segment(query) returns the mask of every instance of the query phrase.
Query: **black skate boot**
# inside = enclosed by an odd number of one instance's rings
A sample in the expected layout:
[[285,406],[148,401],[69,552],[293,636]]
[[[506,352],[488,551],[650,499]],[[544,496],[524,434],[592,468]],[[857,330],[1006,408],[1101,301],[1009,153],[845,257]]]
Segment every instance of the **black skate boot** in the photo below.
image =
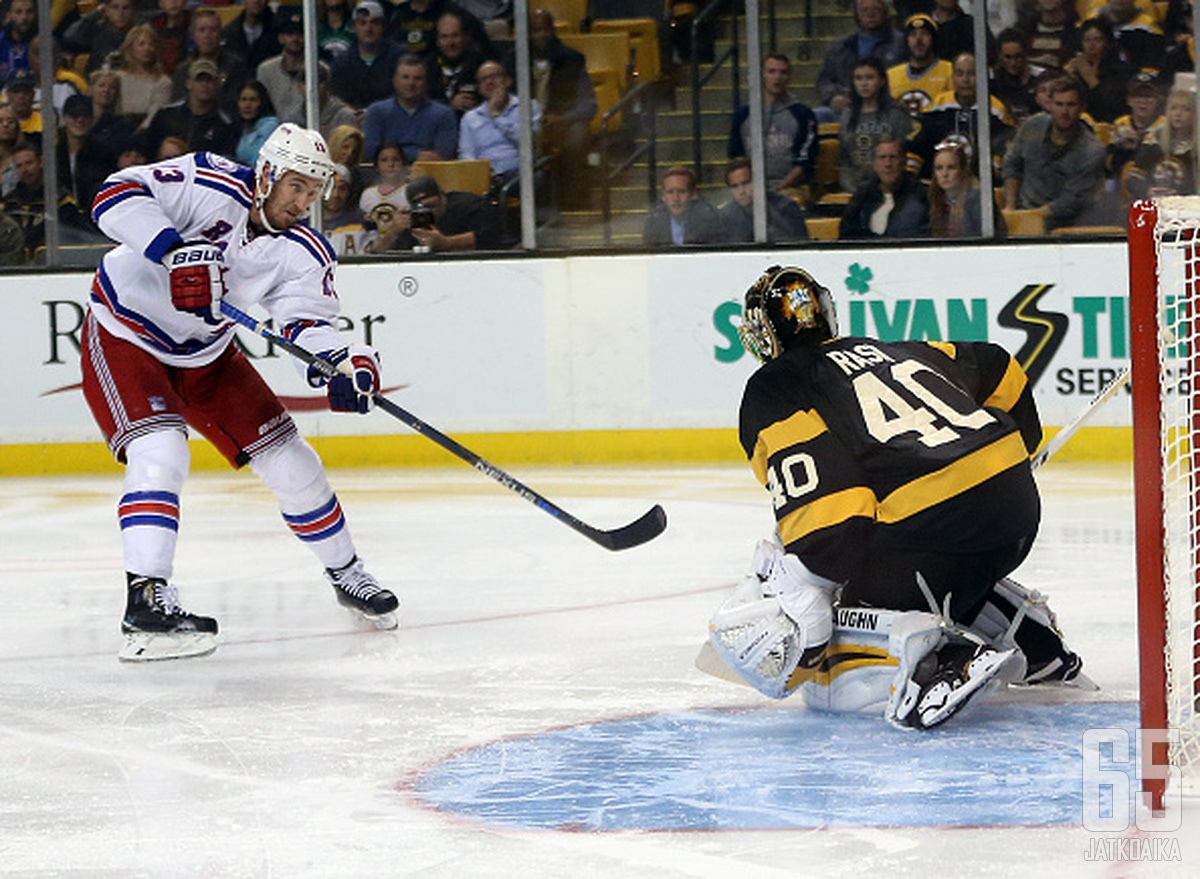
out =
[[125,661],[148,661],[206,655],[215,650],[218,625],[215,619],[188,613],[179,606],[177,590],[163,579],[127,573],[127,606],[121,626],[125,641],[118,657]]
[[928,729],[943,723],[964,707],[970,699],[990,685],[999,685],[997,677],[1004,663],[1017,652],[1013,649],[1001,651],[983,644],[969,643],[950,643],[924,657],[916,667],[909,685],[919,688],[910,710],[898,718],[899,723],[918,729]]
[[395,629],[398,623],[394,612],[400,603],[393,593],[380,587],[374,577],[366,572],[360,559],[356,557],[343,568],[325,570],[326,575],[334,589],[339,603],[354,611],[377,628],[384,629]]

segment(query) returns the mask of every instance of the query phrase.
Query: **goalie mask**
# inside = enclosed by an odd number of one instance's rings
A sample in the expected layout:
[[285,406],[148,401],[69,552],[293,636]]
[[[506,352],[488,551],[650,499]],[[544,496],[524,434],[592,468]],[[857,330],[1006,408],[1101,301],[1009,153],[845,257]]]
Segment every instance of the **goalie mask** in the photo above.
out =
[[255,203],[263,223],[270,232],[275,233],[279,231],[271,227],[264,206],[275,184],[289,171],[322,181],[321,199],[329,198],[335,178],[335,169],[326,142],[319,132],[290,123],[283,123],[277,127],[261,146],[255,166]]
[[741,326],[737,331],[745,349],[762,363],[775,359],[788,347],[799,339],[818,343],[837,335],[837,320],[831,292],[801,269],[774,266],[766,270],[746,293]]

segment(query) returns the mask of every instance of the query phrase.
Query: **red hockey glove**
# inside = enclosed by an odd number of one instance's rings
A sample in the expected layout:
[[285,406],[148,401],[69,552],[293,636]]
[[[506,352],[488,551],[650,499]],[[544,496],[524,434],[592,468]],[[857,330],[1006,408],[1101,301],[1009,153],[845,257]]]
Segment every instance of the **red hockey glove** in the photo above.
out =
[[168,269],[172,303],[177,309],[195,314],[209,323],[221,321],[220,302],[225,293],[223,254],[220,248],[204,241],[197,241],[183,244],[168,252],[162,259],[162,264]]
[[[321,357],[336,366],[348,362],[354,376],[340,374],[328,380],[328,393],[331,411],[367,413],[373,406],[373,395],[380,390],[380,371],[376,353],[362,345],[354,345],[322,353]],[[324,377],[310,365],[308,372],[309,383],[316,387],[324,383]]]

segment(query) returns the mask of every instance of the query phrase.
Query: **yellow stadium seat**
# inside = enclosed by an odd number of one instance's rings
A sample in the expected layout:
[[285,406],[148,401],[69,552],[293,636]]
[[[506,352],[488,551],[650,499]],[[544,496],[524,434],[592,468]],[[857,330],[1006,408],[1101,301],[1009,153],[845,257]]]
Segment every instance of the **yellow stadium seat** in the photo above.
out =
[[613,19],[597,20],[592,23],[591,33],[624,33],[628,35],[633,54],[635,74],[639,82],[655,82],[661,77],[661,58],[658,29],[658,22],[651,18],[639,19]]
[[484,195],[490,190],[492,177],[489,159],[461,159],[459,160],[431,161],[418,160],[412,164],[410,179],[424,175],[430,175],[436,180],[443,191],[461,191]]
[[556,29],[560,37],[566,32],[562,25],[570,25],[570,32],[578,32],[581,22],[589,16],[589,0],[538,0],[529,6],[530,10],[544,9],[552,14],[556,24]]
[[810,238],[814,240],[837,240],[839,236],[840,224],[840,218],[834,217],[807,217],[806,223]]
[[618,78],[618,87],[621,91],[625,90],[631,50],[630,39],[628,33],[590,33],[588,34],[565,34],[561,36],[562,43],[582,53],[585,57],[589,74],[597,70],[608,69],[614,71]]
[[[605,69],[589,70],[589,75],[592,79],[598,108],[597,113],[593,118],[590,127],[593,134],[599,134],[602,129],[603,115],[621,99],[620,77],[617,72],[610,69]],[[608,128],[609,132],[618,130],[621,125],[621,114],[617,113],[609,121]]]
[[1041,211],[1036,209],[1003,209],[1002,214],[1006,223],[1009,237],[1033,237],[1045,235],[1045,218]]

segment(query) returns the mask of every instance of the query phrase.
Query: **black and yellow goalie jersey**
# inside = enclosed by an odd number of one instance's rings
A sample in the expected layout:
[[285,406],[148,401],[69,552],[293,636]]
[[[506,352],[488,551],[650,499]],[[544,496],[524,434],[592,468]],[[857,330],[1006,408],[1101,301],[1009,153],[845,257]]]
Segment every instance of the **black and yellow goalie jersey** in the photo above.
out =
[[795,345],[759,369],[747,383],[740,412],[740,440],[757,477],[770,493],[782,542],[818,574],[839,581],[851,580],[865,563],[864,554],[888,547],[926,547],[948,552],[968,552],[1002,546],[1028,531],[1028,514],[1008,515],[993,499],[1006,497],[1006,479],[1031,481],[1028,459],[1041,440],[1041,426],[1024,371],[1005,350],[991,343],[883,342],[866,338],[837,338],[818,345]]

